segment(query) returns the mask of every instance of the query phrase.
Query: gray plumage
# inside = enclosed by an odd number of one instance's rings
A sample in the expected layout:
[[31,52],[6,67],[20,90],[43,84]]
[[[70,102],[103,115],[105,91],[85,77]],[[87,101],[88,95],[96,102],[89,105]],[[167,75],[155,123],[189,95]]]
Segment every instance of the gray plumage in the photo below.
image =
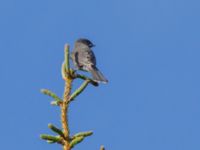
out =
[[74,48],[71,54],[71,56],[74,66],[79,70],[88,71],[86,72],[91,72],[92,75],[94,80],[98,82],[100,82],[107,83],[108,81],[99,70],[96,66],[96,59],[94,54],[91,48],[95,46],[92,42],[87,39],[86,39],[80,38],[82,39],[78,39],[75,43]]

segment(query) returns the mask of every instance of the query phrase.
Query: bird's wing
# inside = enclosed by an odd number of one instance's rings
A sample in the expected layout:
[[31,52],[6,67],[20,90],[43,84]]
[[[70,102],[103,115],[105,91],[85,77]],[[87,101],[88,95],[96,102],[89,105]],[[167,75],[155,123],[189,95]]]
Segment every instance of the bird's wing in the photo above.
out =
[[91,51],[84,51],[80,53],[78,53],[78,60],[80,64],[81,65],[86,66],[90,65],[88,66],[96,66],[96,59],[94,54],[93,51],[89,50]]

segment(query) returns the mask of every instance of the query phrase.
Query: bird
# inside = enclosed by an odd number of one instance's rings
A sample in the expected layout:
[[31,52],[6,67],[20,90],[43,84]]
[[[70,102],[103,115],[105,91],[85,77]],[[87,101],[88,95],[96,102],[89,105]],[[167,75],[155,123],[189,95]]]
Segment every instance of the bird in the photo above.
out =
[[79,39],[75,41],[74,47],[70,55],[74,66],[75,66],[76,69],[84,71],[89,72],[92,74],[93,80],[99,83],[107,83],[108,81],[100,71],[97,67],[96,64],[96,58],[94,52],[93,53],[92,49],[95,45],[89,40],[85,38],[79,38]]

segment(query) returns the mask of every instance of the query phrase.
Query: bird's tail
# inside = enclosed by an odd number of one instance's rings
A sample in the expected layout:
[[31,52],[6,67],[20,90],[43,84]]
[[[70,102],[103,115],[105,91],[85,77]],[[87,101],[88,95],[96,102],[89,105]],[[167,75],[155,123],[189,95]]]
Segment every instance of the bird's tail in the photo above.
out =
[[98,82],[107,83],[108,81],[104,76],[98,69],[99,68],[94,67],[93,66],[91,70],[90,70],[92,74],[94,80]]

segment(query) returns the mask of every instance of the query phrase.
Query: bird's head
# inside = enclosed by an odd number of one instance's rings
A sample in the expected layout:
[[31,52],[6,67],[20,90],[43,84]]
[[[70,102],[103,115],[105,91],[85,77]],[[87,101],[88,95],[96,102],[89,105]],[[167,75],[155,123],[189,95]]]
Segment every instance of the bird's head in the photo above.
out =
[[95,46],[90,40],[83,38],[81,38],[77,40],[76,43],[76,44],[80,45],[78,44],[82,44],[86,45],[91,48]]

